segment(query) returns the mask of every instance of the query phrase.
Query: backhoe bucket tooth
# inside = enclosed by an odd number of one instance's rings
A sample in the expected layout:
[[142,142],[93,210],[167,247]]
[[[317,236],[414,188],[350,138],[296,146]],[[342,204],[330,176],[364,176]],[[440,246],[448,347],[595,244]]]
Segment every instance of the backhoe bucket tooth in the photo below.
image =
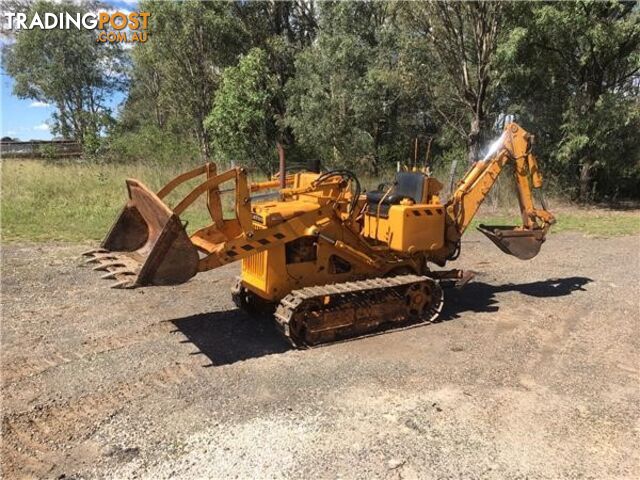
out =
[[100,246],[101,250],[92,253],[88,252],[88,256],[94,255],[87,262],[104,263],[105,269],[126,266],[135,274],[125,282],[118,282],[114,288],[126,288],[134,286],[179,284],[185,282],[196,274],[199,257],[196,248],[192,243],[179,218],[159,197],[137,180],[130,179],[126,181],[130,199],[114,223]]
[[509,226],[493,226],[479,225],[478,230],[488,237],[502,251],[523,260],[527,260],[533,258],[539,253],[542,244],[545,240],[545,231],[541,229],[527,230]]

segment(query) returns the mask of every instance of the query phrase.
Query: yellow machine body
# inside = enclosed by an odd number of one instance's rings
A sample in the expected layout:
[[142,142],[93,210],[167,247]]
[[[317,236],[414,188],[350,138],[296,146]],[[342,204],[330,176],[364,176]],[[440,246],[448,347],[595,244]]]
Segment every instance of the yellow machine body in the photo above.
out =
[[242,260],[241,271],[241,279],[244,286],[266,302],[277,302],[293,290],[318,285],[343,282],[358,278],[364,278],[374,272],[372,268],[350,262],[333,249],[327,244],[317,244],[314,237],[302,237],[301,239],[250,256]]
[[[465,279],[461,270],[435,271],[430,265],[443,266],[459,254],[461,237],[507,163],[512,162],[523,225],[515,227],[484,227],[480,229],[504,252],[525,260],[537,254],[554,219],[542,200],[542,209],[534,208],[532,188],[540,189],[543,180],[531,150],[532,136],[512,122],[485,159],[476,162],[462,178],[445,204],[440,201],[441,182],[420,171],[399,172],[393,182],[365,194],[353,172],[337,170],[321,174],[306,172],[288,176],[283,189],[279,179],[249,184],[246,170],[240,167],[218,174],[214,164],[207,164],[178,176],[155,194],[138,180],[126,180],[130,198],[99,248],[86,253],[96,270],[106,271],[104,278],[116,278],[118,288],[183,283],[198,273],[241,260],[241,279],[233,290],[234,300],[241,308],[281,302],[275,315],[285,335],[296,344],[313,344],[341,337],[369,332],[386,323],[401,323],[415,317],[435,318],[443,303],[439,281]],[[179,215],[204,195],[212,223],[189,234]],[[191,192],[174,206],[167,205],[166,198],[179,185],[202,176],[206,177]],[[234,216],[223,215],[221,194],[233,191]],[[220,188],[231,183],[233,188]]]
[[[305,192],[291,193],[285,201],[271,201],[256,203],[252,206],[252,216],[255,230],[275,229],[291,219],[304,214],[315,217],[315,223],[300,237],[265,250],[242,259],[241,270],[242,285],[266,302],[276,302],[293,290],[310,286],[336,282],[341,282],[374,274],[379,269],[350,252],[351,248],[340,248],[343,242],[356,245],[360,242],[357,235],[343,224],[342,220],[346,217],[345,204],[334,204],[336,189],[340,188],[339,182],[334,182],[321,189]],[[292,177],[292,192],[309,187],[320,174],[312,173],[299,173]],[[340,239],[338,246],[333,242],[321,239],[318,234],[321,228],[324,239]],[[348,202],[351,196],[347,191],[341,201]],[[329,215],[326,208],[330,203],[332,207]]]
[[376,240],[388,246],[392,251],[412,253],[437,250],[443,247],[444,243],[445,221],[445,212],[442,204],[419,205],[395,205],[390,207],[386,216],[382,217],[373,213],[367,213],[364,217],[364,226],[363,233],[365,237]]

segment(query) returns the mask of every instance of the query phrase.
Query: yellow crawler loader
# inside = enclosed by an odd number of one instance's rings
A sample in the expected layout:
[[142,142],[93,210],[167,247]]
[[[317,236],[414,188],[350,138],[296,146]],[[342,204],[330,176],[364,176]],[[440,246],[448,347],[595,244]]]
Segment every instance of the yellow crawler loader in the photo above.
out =
[[[279,188],[280,180],[249,184],[245,168],[234,168],[219,175],[211,163],[178,176],[156,193],[135,179],[126,180],[129,199],[99,248],[85,253],[86,262],[107,273],[102,277],[116,279],[115,287],[124,288],[182,283],[201,272],[241,260],[241,274],[231,293],[237,306],[251,312],[273,312],[278,327],[294,346],[303,347],[434,320],[443,308],[443,284],[464,284],[471,276],[459,270],[436,270],[460,255],[461,237],[507,163],[513,163],[523,225],[515,227],[478,227],[504,252],[525,260],[536,256],[554,219],[541,198],[542,208],[534,208],[533,191],[542,189],[542,177],[531,149],[532,136],[515,123],[509,123],[487,156],[470,167],[446,203],[440,200],[441,182],[423,172],[399,172],[393,183],[363,194],[356,176],[344,169],[321,173],[302,172],[286,177],[286,188]],[[211,224],[189,235],[179,216],[201,196],[205,196]],[[177,186],[198,177],[205,179],[171,209],[164,200]],[[234,195],[233,216],[224,217],[221,197],[225,192]],[[276,196],[263,193],[270,190]]]

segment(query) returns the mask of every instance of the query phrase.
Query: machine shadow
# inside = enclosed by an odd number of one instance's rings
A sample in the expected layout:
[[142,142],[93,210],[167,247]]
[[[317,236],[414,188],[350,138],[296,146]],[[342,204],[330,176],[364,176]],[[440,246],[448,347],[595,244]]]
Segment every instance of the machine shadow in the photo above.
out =
[[[292,348],[279,332],[271,316],[250,316],[237,308],[233,310],[204,313],[169,321],[177,328],[173,332],[181,332],[186,338],[182,343],[192,343],[197,349],[192,355],[205,355],[209,361],[204,367],[220,366],[248,359],[286,352]],[[452,289],[445,291],[446,302],[440,320],[444,321],[456,319],[466,312],[493,312],[499,309],[496,293],[514,291],[530,296],[546,298],[570,295],[592,281],[585,277],[570,277],[522,284],[508,284],[496,286],[481,282],[471,282],[460,290]]]
[[206,367],[220,366],[248,359],[284,352],[292,348],[278,331],[271,317],[252,317],[238,309],[234,310],[212,312],[171,320],[177,329],[173,332],[181,332],[187,339],[181,343],[192,343],[198,350],[192,355],[205,355],[211,362],[202,366]]
[[584,286],[593,280],[586,277],[566,277],[534,282],[523,284],[515,284],[493,285],[481,282],[471,282],[461,289],[450,289],[445,292],[445,305],[440,317],[441,320],[450,320],[458,318],[465,312],[494,312],[500,310],[495,294],[502,292],[518,292],[528,296],[543,298],[559,297],[569,295],[576,291],[585,291]]

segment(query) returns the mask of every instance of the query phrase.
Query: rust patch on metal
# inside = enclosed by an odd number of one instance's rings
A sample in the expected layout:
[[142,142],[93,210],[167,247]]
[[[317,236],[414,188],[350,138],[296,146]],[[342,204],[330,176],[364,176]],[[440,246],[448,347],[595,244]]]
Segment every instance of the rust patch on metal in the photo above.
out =
[[481,225],[476,228],[490,239],[503,252],[514,256],[520,259],[525,260],[533,258],[539,253],[542,244],[545,241],[546,231],[542,229],[534,229],[530,230],[524,229],[520,229],[510,226],[491,226]]

